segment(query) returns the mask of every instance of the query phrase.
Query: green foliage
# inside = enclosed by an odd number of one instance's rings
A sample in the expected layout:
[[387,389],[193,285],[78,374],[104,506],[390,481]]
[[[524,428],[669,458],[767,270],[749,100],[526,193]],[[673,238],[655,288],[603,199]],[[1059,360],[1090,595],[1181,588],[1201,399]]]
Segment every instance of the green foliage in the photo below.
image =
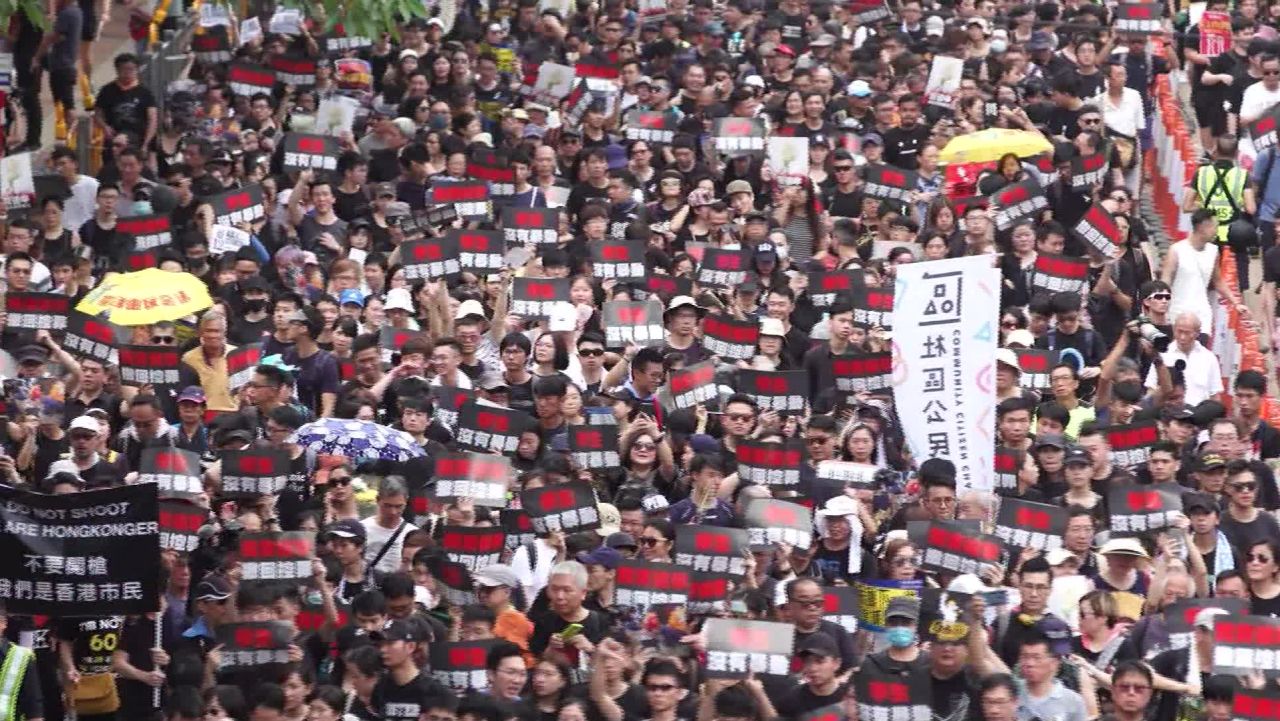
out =
[[7,25],[9,20],[20,13],[25,14],[32,23],[41,29],[48,29],[49,23],[45,10],[43,0],[0,0],[0,21]]

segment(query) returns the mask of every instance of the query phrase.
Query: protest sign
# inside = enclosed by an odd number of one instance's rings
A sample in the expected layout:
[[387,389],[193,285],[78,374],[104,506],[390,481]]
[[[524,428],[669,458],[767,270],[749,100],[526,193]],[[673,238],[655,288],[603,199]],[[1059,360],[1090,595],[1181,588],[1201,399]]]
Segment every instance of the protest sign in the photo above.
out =
[[499,513],[500,524],[506,533],[506,544],[509,549],[514,549],[537,538],[531,517],[525,509],[514,509],[504,508]]
[[860,720],[877,721],[881,719],[899,721],[930,721],[932,717],[930,702],[932,685],[928,670],[921,667],[914,667],[904,674],[888,671],[875,664],[868,664],[856,674],[855,682],[857,697],[858,715]]
[[239,228],[225,225],[214,225],[209,240],[209,251],[211,255],[221,255],[227,253],[234,253],[251,243],[251,237],[249,233]]
[[1008,185],[989,196],[989,202],[997,209],[994,220],[998,230],[1005,231],[1022,219],[1036,217],[1049,207],[1047,198],[1041,185],[1035,179],[1029,179]]
[[13,291],[5,294],[6,329],[64,331],[67,326],[67,315],[71,308],[72,297],[63,294]]
[[[263,35],[260,18],[255,16],[242,21],[240,25],[240,30],[238,34],[238,39],[241,46],[250,44],[254,42],[262,39]],[[203,4],[200,10],[204,10]]]
[[[170,247],[173,243],[171,220],[169,214],[157,214],[126,217],[117,220],[115,231],[117,235],[127,236],[132,242],[132,249],[136,251],[162,247]],[[211,246],[210,253],[214,252]]]
[[287,86],[291,85],[297,88],[308,88],[314,86],[316,78],[317,59],[302,55],[286,54],[274,56],[270,59],[269,64],[275,74],[276,81]]
[[242,582],[270,582],[293,586],[305,585],[313,576],[313,560],[315,556],[315,534],[311,532],[293,531],[286,532],[242,533],[239,537],[238,549],[242,572],[241,577]]
[[271,677],[283,670],[283,666],[289,663],[289,647],[292,643],[294,632],[287,621],[243,621],[220,624],[217,628],[217,638],[221,648],[219,655],[219,671],[249,672],[260,673],[265,677]]
[[1227,12],[1217,11],[1207,11],[1202,14],[1199,24],[1199,52],[1207,57],[1211,58],[1226,52],[1231,45],[1232,41],[1231,15]]
[[0,592],[9,613],[27,615],[44,614],[63,617],[139,614],[157,611],[159,591],[159,536],[157,487],[151,483],[59,495],[45,495],[0,485]]
[[0,198],[8,210],[31,208],[35,202],[36,189],[32,166],[32,153],[25,152],[8,155],[0,159]]
[[191,451],[170,447],[149,447],[142,449],[139,462],[138,483],[156,483],[160,498],[192,499],[204,493],[203,474],[199,455]]
[[1246,615],[1242,616],[1221,616],[1215,619],[1213,634],[1214,638],[1212,672],[1216,674],[1225,674],[1245,676],[1259,672],[1275,677],[1280,671],[1280,619],[1267,616]]
[[808,177],[809,157],[809,137],[791,137],[769,136],[766,145],[766,164],[781,185],[799,185],[801,180]]
[[851,0],[849,7],[850,16],[854,19],[859,26],[870,27],[892,16],[892,13],[884,0]]
[[206,28],[204,32],[193,34],[191,38],[191,49],[200,63],[207,65],[215,65],[229,62],[232,58],[232,51],[230,35],[227,26],[220,25],[212,28]]
[[809,392],[809,373],[803,370],[785,371],[769,371],[746,369],[738,369],[737,374],[737,390],[751,398],[761,410],[772,410],[781,413],[803,413]]
[[1124,469],[1133,469],[1144,465],[1150,457],[1151,448],[1162,439],[1157,420],[1136,422],[1115,426],[1109,426],[1104,429],[1110,449],[1110,458],[1112,463]]
[[512,282],[510,312],[527,319],[540,318],[551,318],[556,303],[570,303],[570,280],[566,278],[545,278],[515,277]]
[[1114,484],[1108,489],[1107,496],[1113,537],[1136,536],[1174,525],[1182,510],[1182,494],[1186,489],[1175,481],[1151,485],[1127,484]]
[[628,559],[621,562],[615,570],[615,590],[614,601],[621,606],[629,606],[641,609],[664,604],[684,605],[687,601],[692,579],[692,570],[681,565]]
[[738,477],[746,482],[762,485],[796,487],[800,482],[806,456],[803,443],[797,439],[781,442],[761,441],[749,439],[742,439],[736,444],[735,453]]
[[396,328],[385,324],[379,331],[381,352],[381,358],[385,368],[390,366],[407,341],[425,336],[422,331]]
[[880,353],[854,353],[832,357],[830,361],[837,391],[847,394],[874,393],[886,390],[893,386],[893,354],[889,352]]
[[751,546],[755,547],[772,546],[778,543],[785,543],[796,548],[807,549],[811,542],[813,533],[812,518],[810,510],[798,504],[780,500],[765,498],[755,498],[748,503],[744,518],[744,525],[748,528]]
[[336,169],[338,157],[341,151],[337,138],[330,136],[291,132],[285,134],[283,141],[283,158],[282,165],[286,172],[310,169],[332,171]]
[[717,152],[728,157],[752,156],[759,157],[764,155],[767,132],[762,118],[747,118],[730,117],[713,120],[712,132],[713,140]]
[[699,264],[697,282],[703,286],[727,289],[735,288],[745,281],[750,263],[742,249],[730,249],[715,247],[707,247]]
[[955,521],[921,521],[908,523],[908,534],[914,546],[924,549],[921,566],[927,569],[947,573],[970,573],[980,575],[986,567],[1000,564],[1002,557],[1002,542],[999,537],[978,532]]
[[854,322],[865,324],[872,328],[878,327],[887,330],[892,328],[893,317],[894,294],[892,288],[874,288],[860,284],[852,288],[848,296],[854,308]]
[[[317,109],[315,125],[313,129],[316,134],[339,135],[345,132],[353,132],[357,112],[360,106],[356,99],[341,95],[335,95],[321,101]],[[340,68],[345,61],[339,61]]]
[[574,68],[570,66],[549,62],[543,62],[538,68],[536,80],[532,87],[531,98],[544,105],[555,105],[572,91],[576,80]]
[[633,141],[643,141],[656,144],[670,145],[677,129],[677,121],[673,114],[663,111],[643,111],[637,110],[630,113],[625,119],[624,126],[626,138]]
[[660,387],[657,394],[659,403],[665,408],[674,409],[688,408],[715,398],[718,392],[714,382],[715,370],[714,364],[709,360],[697,364],[673,371],[669,375],[667,383]]
[[876,632],[883,631],[885,626],[885,615],[889,601],[896,597],[917,598],[923,583],[917,580],[897,581],[883,579],[855,581],[853,588],[857,595],[857,614],[860,628]]
[[599,528],[600,522],[595,493],[589,485],[581,481],[538,488],[526,489],[520,492],[521,507],[528,512],[536,534],[544,537],[554,531],[569,533]]
[[703,345],[711,353],[725,359],[748,360],[756,355],[756,348],[759,337],[759,321],[749,318],[739,319],[727,314],[712,313],[703,320]]
[[171,346],[127,345],[119,348],[119,371],[121,382],[127,385],[141,386],[148,385],[177,387],[180,382],[179,366],[181,355],[177,349]]
[[507,206],[503,208],[501,218],[505,240],[510,245],[545,244],[556,244],[559,239],[559,224],[560,208],[519,208]]
[[482,181],[448,181],[438,180],[427,191],[427,202],[433,205],[452,204],[458,216],[466,220],[486,221],[492,217],[492,206],[488,184]]
[[1057,352],[1047,350],[1026,348],[1013,348],[1021,372],[1019,376],[1019,386],[1031,390],[1041,390],[1050,388],[1050,371],[1056,363]]
[[655,297],[664,302],[669,302],[671,298],[681,295],[691,295],[693,280],[687,277],[676,277],[654,273],[648,275],[642,286],[633,290],[633,296],[638,300],[643,300]]
[[875,479],[879,468],[875,465],[844,461],[828,460],[819,462],[816,468],[816,478],[832,482],[837,487],[876,491],[881,490]]
[[497,452],[508,456],[515,453],[520,437],[524,430],[532,428],[532,418],[521,411],[506,408],[486,406],[472,401],[462,405],[458,412],[458,426],[455,438],[459,447],[471,450]]
[[1076,236],[1088,244],[1104,257],[1109,259],[1118,258],[1122,251],[1121,247],[1125,242],[1120,229],[1111,213],[1099,203],[1093,203],[1072,230]]
[[1018,476],[1024,462],[1025,452],[1018,449],[1001,446],[995,450],[994,467],[994,490],[999,493],[1016,493],[1018,485]]
[[503,640],[499,639],[486,639],[476,641],[434,642],[430,644],[430,665],[432,677],[456,693],[462,694],[471,691],[485,693],[489,687],[489,679],[486,661],[489,652]]
[[1171,648],[1185,648],[1189,646],[1193,633],[1194,620],[1200,611],[1210,608],[1220,609],[1235,617],[1247,616],[1249,612],[1249,600],[1230,597],[1215,597],[1211,598],[1188,598],[1175,601],[1163,610]]
[[607,348],[620,349],[631,343],[641,346],[654,345],[661,345],[665,343],[665,329],[663,323],[663,306],[655,300],[646,301],[606,301],[601,308]]
[[859,626],[857,617],[860,597],[856,588],[847,586],[833,587],[824,586],[823,620],[835,623],[851,634],[858,630]]
[[1161,18],[1163,14],[1161,5],[1154,2],[1137,2],[1133,3],[1123,2],[1114,6],[1115,19],[1113,25],[1117,33],[1140,35],[1153,35],[1162,33]]
[[900,205],[910,202],[910,196],[918,186],[918,177],[916,173],[889,165],[877,164],[869,164],[863,167],[865,178],[862,191],[865,196],[879,198]]
[[208,520],[208,511],[191,503],[175,500],[163,500],[159,502],[158,521],[160,548],[187,554],[196,550],[199,543],[198,531]]
[[599,426],[577,425],[568,427],[568,445],[571,459],[580,467],[600,470],[620,467],[622,465],[619,453],[619,437],[615,428],[603,428]]
[[198,21],[199,27],[207,29],[218,26],[227,26],[231,24],[230,9],[226,6],[213,3],[208,4],[202,4],[199,8],[199,17]]
[[505,265],[503,257],[505,249],[502,235],[495,231],[468,230],[452,229],[443,237],[455,244],[458,249],[459,270],[479,275],[485,275],[499,272]]
[[792,624],[724,618],[709,618],[703,628],[706,644],[706,657],[703,669],[708,678],[743,679],[750,673],[758,677],[762,675],[784,676],[789,673],[794,644],[795,628]]
[[637,241],[622,241],[606,240],[589,244],[592,261],[592,276],[601,280],[614,279],[621,281],[629,281],[642,279],[647,275],[644,261],[645,245]]
[[226,362],[227,366],[228,386],[230,392],[234,394],[251,381],[256,368],[260,364],[262,356],[262,343],[256,343],[249,345],[241,346],[227,354]]
[[719,611],[727,610],[730,605],[729,596],[734,587],[733,580],[728,574],[693,571],[686,607],[686,613],[691,614],[713,615]]
[[288,454],[281,450],[260,448],[222,452],[222,494],[243,497],[252,497],[262,495],[278,495],[286,486],[290,464]]
[[1245,125],[1253,143],[1254,149],[1259,154],[1263,151],[1276,145],[1277,141],[1277,124],[1280,119],[1280,104],[1269,107],[1261,117]]
[[473,573],[500,562],[501,553],[505,548],[506,534],[502,528],[489,526],[445,526],[440,539],[440,546],[446,553],[450,561],[461,564]]
[[435,280],[457,275],[461,273],[459,249],[450,237],[429,237],[418,240],[406,240],[400,245],[402,263],[407,280]]
[[951,110],[960,88],[963,71],[964,59],[940,54],[934,56],[931,65],[925,91],[930,105]]
[[1034,549],[1043,552],[1063,547],[1063,534],[1067,530],[1068,513],[1065,507],[1025,501],[1014,497],[1004,497],[1001,501],[993,534],[1014,547]]
[[63,348],[74,354],[94,359],[106,364],[118,365],[119,359],[116,343],[116,326],[108,321],[71,309],[67,316],[66,330],[62,343]]
[[1077,155],[1072,159],[1072,180],[1071,185],[1072,189],[1082,192],[1090,192],[1094,186],[1103,182],[1109,170],[1108,155],[1102,151],[1087,156]]
[[860,269],[842,269],[844,270],[810,272],[808,292],[811,301],[815,308],[828,308],[838,300],[850,300],[853,290],[864,285],[865,281],[865,273]]
[[434,475],[436,482],[427,486],[430,498],[438,502],[451,503],[461,498],[470,498],[475,504],[500,508],[506,506],[510,483],[514,473],[510,459],[504,456],[487,453],[465,452],[446,452],[436,459]]
[[271,68],[261,65],[243,62],[231,63],[228,69],[228,83],[233,93],[248,98],[259,93],[265,93],[270,95],[276,81],[275,73]]
[[511,167],[506,156],[489,149],[473,150],[467,165],[467,173],[470,177],[488,182],[492,196],[505,198],[515,194],[515,169]]
[[1274,686],[1257,689],[1252,689],[1241,685],[1232,692],[1231,699],[1231,706],[1230,717],[1242,721],[1277,721],[1280,717],[1280,691],[1275,690]]
[[683,524],[676,527],[674,554],[676,564],[688,567],[695,571],[727,574],[741,578],[746,572],[745,558],[749,550],[749,534],[745,529]]
[[1030,281],[1033,288],[1039,291],[1074,293],[1082,293],[1089,287],[1089,259],[1049,253],[1039,253],[1032,268]]
[[469,570],[461,564],[446,559],[442,557],[432,569],[433,575],[443,583],[442,594],[450,605],[462,607],[477,603],[474,581]]
[[271,17],[268,24],[268,31],[273,34],[290,35],[297,35],[301,34],[303,19],[301,10],[294,8],[278,8]]
[[218,194],[207,200],[213,210],[215,226],[235,226],[242,223],[250,223],[264,216],[264,198],[261,185],[252,184]]

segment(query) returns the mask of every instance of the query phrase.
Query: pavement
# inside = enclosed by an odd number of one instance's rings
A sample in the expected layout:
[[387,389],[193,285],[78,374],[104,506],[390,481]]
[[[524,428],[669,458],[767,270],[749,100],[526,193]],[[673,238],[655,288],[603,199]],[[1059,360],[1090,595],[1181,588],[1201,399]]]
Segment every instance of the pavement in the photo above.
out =
[[[102,33],[92,46],[91,55],[92,69],[91,84],[95,95],[100,88],[113,80],[115,76],[113,62],[115,56],[123,52],[132,52],[136,49],[128,31],[128,8],[112,2],[110,6],[111,18],[104,27]],[[54,144],[54,106],[47,79],[42,79],[41,105],[44,121],[41,143],[41,148],[51,148]],[[77,112],[84,113],[81,94],[77,91]],[[89,122],[88,118],[84,118],[83,122]]]

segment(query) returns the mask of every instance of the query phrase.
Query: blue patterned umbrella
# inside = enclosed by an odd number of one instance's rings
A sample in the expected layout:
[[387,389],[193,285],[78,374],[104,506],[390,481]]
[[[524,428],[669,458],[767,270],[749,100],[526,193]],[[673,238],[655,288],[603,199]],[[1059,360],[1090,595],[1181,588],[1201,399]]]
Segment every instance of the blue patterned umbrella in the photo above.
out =
[[298,429],[288,442],[311,449],[320,454],[342,455],[354,461],[367,460],[386,460],[398,462],[425,455],[424,449],[416,443],[410,434],[371,422],[349,419],[324,418],[305,425]]

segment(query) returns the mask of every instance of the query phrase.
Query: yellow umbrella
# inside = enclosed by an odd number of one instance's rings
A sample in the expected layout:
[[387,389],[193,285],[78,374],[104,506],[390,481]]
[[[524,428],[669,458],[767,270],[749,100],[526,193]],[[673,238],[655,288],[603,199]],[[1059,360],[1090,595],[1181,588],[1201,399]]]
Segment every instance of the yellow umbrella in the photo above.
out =
[[939,158],[940,162],[948,164],[975,163],[994,161],[1010,152],[1021,158],[1029,157],[1053,151],[1053,144],[1041,134],[1032,131],[993,128],[966,134],[953,138],[941,152]]
[[111,322],[123,326],[136,326],[176,320],[208,308],[213,304],[207,288],[200,279],[186,272],[172,272],[151,268],[136,272],[111,276],[84,297],[76,309],[93,316],[105,312]]

